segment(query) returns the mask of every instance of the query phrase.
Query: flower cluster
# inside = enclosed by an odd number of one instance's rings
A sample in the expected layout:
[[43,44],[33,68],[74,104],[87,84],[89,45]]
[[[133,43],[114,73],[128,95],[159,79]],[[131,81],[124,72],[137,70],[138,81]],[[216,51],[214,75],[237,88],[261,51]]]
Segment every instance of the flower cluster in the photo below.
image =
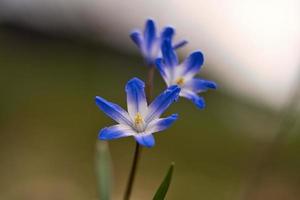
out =
[[152,134],[166,129],[172,125],[178,117],[177,113],[165,118],[159,118],[163,113],[173,102],[177,100],[178,96],[184,97],[192,101],[197,107],[201,109],[205,107],[204,99],[197,94],[210,89],[216,89],[216,84],[212,81],[195,78],[204,62],[203,54],[199,51],[192,52],[182,63],[179,63],[176,49],[185,45],[187,42],[184,40],[174,45],[172,43],[175,32],[172,27],[166,27],[158,34],[153,20],[149,19],[146,23],[143,33],[138,30],[132,32],[130,36],[141,52],[148,66],[155,65],[157,69],[167,85],[167,89],[154,99],[151,103],[146,101],[145,86],[144,82],[137,78],[130,79],[125,88],[127,95],[127,108],[128,112],[119,106],[104,99],[98,96],[96,98],[96,103],[103,112],[119,124],[108,127],[102,129],[99,134],[99,139],[104,140],[110,140],[129,136],[133,136],[138,143],[146,147],[151,147],[156,143]]

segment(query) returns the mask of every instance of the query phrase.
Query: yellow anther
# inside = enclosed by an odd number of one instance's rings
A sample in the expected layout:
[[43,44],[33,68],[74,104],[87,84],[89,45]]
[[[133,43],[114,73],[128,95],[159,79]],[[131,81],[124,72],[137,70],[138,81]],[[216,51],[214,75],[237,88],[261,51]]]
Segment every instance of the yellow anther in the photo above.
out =
[[185,84],[184,83],[184,78],[181,77],[176,80],[176,84],[181,85]]
[[135,115],[134,120],[135,124],[141,124],[143,122],[143,118],[141,114],[139,112]]

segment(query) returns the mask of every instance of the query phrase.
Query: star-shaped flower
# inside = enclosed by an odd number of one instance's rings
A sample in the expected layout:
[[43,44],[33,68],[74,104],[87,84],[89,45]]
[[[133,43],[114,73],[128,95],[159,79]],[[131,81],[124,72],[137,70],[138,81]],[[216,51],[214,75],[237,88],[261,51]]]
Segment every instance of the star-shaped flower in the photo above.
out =
[[144,90],[145,85],[144,82],[137,78],[130,79],[126,85],[127,101],[127,106],[128,112],[119,106],[104,99],[98,96],[95,99],[98,107],[107,115],[119,123],[119,124],[104,128],[99,132],[99,139],[104,140],[108,140],[120,138],[122,137],[133,136],[137,142],[141,145],[148,147],[154,146],[155,142],[154,138],[152,134],[167,129],[178,118],[177,114],[170,115],[169,117],[163,118],[159,118],[162,114],[178,97],[180,91],[180,87],[174,86],[170,87],[162,93],[148,106]]
[[[130,36],[133,41],[137,46],[140,50],[148,66],[155,64],[155,59],[156,59],[161,56],[161,45],[163,40],[167,39],[171,41],[175,33],[174,29],[171,27],[165,27],[161,33],[160,36],[157,32],[155,22],[151,19],[146,20],[145,28],[143,32],[143,34],[140,30],[136,30],[131,33]],[[188,42],[184,40],[172,46],[176,49],[183,46]]]
[[198,93],[204,92],[208,89],[216,89],[217,86],[215,82],[198,78],[193,78],[200,70],[204,62],[203,54],[199,50],[192,53],[181,63],[178,62],[178,58],[176,53],[171,44],[171,40],[164,40],[162,46],[162,50],[163,58],[158,58],[156,61],[156,66],[161,75],[166,83],[168,87],[176,85],[180,87],[181,89],[179,96],[185,97],[193,102],[197,107],[201,109],[205,107],[205,102],[203,97],[198,96]]

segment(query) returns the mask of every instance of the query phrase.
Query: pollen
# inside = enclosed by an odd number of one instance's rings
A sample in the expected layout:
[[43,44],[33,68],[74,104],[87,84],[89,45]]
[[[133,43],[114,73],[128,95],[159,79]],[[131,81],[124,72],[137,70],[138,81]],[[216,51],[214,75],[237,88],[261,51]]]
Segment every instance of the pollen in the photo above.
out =
[[142,124],[144,120],[143,119],[142,115],[138,112],[135,116],[134,119],[135,124],[137,125]]
[[184,78],[181,77],[176,80],[176,84],[181,85],[185,84],[184,83]]

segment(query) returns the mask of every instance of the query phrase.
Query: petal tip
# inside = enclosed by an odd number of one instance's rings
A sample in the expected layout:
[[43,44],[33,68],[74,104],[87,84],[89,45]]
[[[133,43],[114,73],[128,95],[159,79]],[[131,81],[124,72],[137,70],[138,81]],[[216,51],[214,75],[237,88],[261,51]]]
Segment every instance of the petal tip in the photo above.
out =
[[197,108],[202,109],[206,108],[205,107],[205,103],[204,99],[200,98],[196,100],[194,100],[194,102]]
[[104,129],[101,129],[98,135],[98,139],[101,140],[108,140],[108,137],[106,133],[107,128],[102,128]]
[[204,56],[202,52],[199,50],[192,52],[191,55],[192,57],[193,55],[194,59],[198,59],[196,60],[200,61],[204,60]]
[[129,87],[136,86],[141,87],[145,87],[145,83],[140,79],[136,77],[135,77],[131,79],[127,82],[125,90],[127,91],[129,88]]
[[154,146],[155,144],[155,140],[153,135],[151,134],[147,135],[137,135],[134,137],[137,142],[141,145],[145,147],[150,148]]
[[162,40],[167,40],[165,39],[169,40],[173,40],[172,39],[175,33],[175,29],[173,28],[174,27],[168,26],[167,27],[166,26],[162,32]]
[[206,88],[213,89],[217,89],[218,85],[213,81],[204,80],[203,83],[203,84]]
[[175,28],[173,26],[169,25],[165,27],[164,30],[175,32]]
[[182,47],[186,45],[187,45],[188,41],[187,40],[183,40],[179,42],[172,47],[175,49],[177,49]]
[[138,83],[139,84],[144,83],[142,80],[136,77],[134,77],[127,82],[129,83]]
[[140,34],[140,31],[137,29],[135,29],[131,31],[129,35],[131,36],[129,37],[135,37]]
[[96,104],[98,105],[104,102],[106,100],[102,98],[103,97],[97,96],[96,95],[95,100]]
[[148,18],[146,21],[146,25],[154,25],[155,23],[154,19],[152,18]]
[[155,26],[155,21],[153,19],[149,18],[146,20],[145,27],[145,31],[149,33],[148,31],[152,32],[151,33],[151,34],[155,34],[156,24]]
[[171,117],[172,119],[177,120],[179,116],[176,112],[175,114],[172,114]]
[[218,84],[217,84],[214,82],[210,82],[207,86],[212,89],[217,89],[218,88]]
[[131,35],[129,35],[132,41],[140,48],[141,46],[142,41],[141,36],[142,38],[141,33],[139,30],[134,30],[129,34]]

